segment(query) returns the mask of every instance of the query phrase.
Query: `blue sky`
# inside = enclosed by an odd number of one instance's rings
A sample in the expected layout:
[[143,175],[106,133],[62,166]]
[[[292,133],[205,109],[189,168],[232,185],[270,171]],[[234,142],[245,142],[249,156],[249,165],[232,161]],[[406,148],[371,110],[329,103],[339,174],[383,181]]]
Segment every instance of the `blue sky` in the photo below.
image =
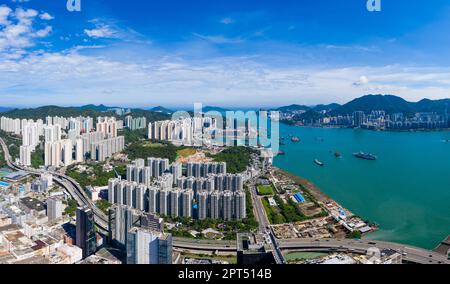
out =
[[382,0],[382,12],[367,12],[365,0],[305,0],[287,1],[251,0],[203,1],[81,0],[82,12],[69,12],[66,8],[66,0],[0,0],[0,106],[34,106],[50,104],[69,105],[80,105],[89,103],[145,107],[163,105],[171,107],[192,105],[195,101],[210,105],[251,107],[282,105],[294,103],[309,105],[334,102],[343,103],[368,93],[391,93],[415,102],[423,97],[435,99],[450,97],[450,3],[446,0],[420,1]]

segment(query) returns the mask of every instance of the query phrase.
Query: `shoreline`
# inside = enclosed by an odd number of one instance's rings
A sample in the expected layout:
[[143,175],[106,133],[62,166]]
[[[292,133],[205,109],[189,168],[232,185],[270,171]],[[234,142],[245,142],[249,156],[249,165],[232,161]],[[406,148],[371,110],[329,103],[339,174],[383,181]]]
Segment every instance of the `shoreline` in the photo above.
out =
[[450,128],[428,129],[423,128],[417,129],[403,129],[405,130],[399,129],[374,129],[360,128],[356,128],[348,126],[332,126],[310,125],[301,125],[294,123],[290,123],[286,121],[279,121],[283,124],[289,126],[304,128],[325,129],[357,129],[376,132],[381,132],[402,133],[424,133],[437,132],[435,133],[442,132],[450,132]]
[[275,166],[272,167],[284,175],[288,176],[291,179],[296,183],[304,187],[311,192],[311,193],[318,201],[325,202],[325,200],[333,200],[330,196],[324,193],[320,188],[310,181],[302,177],[293,174],[285,170]]
[[363,236],[367,236],[375,232],[379,231],[379,225],[363,217],[356,214],[344,206],[343,206],[333,198],[327,194],[322,191],[319,187],[309,180],[300,176],[291,173],[285,170],[273,165],[273,169],[279,172],[287,177],[306,190],[319,202],[324,206],[330,202],[335,204],[347,213],[347,217],[357,217],[368,224],[372,229],[370,232],[362,234]]

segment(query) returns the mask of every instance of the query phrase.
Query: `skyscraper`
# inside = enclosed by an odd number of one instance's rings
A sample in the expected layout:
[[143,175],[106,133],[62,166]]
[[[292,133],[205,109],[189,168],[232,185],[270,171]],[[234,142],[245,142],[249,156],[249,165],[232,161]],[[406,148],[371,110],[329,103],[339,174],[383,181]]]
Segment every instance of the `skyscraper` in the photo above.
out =
[[75,158],[77,163],[81,163],[84,162],[84,155],[83,140],[81,139],[76,139],[75,144]]
[[209,217],[212,219],[219,219],[220,217],[220,193],[216,191],[215,191],[211,193],[209,198],[210,202],[210,210]]
[[24,166],[31,166],[31,154],[33,150],[34,152],[34,146],[20,146],[20,164]]
[[47,216],[50,222],[51,221],[52,221],[62,217],[62,210],[63,212],[62,205],[62,201],[58,199],[54,198],[49,198],[47,201]]
[[143,184],[136,186],[135,193],[136,204],[135,208],[139,210],[144,211],[146,208],[147,204],[146,200],[146,196],[147,186]]
[[170,194],[169,190],[161,190],[159,193],[159,209],[158,213],[163,216],[168,216],[169,210],[169,194]]
[[158,207],[159,201],[159,192],[158,188],[154,187],[150,187],[148,191],[148,212],[151,213],[155,213],[159,212],[159,205]]
[[86,207],[81,207],[77,209],[76,216],[76,245],[82,249],[83,253],[83,259],[95,253],[96,251],[96,237],[94,217],[94,213],[90,208]]
[[182,164],[180,163],[174,163],[171,167],[171,172],[173,176],[173,184],[176,184],[178,179],[182,176]]
[[109,234],[110,243],[114,246],[118,248],[125,249],[128,231],[139,222],[139,216],[138,212],[124,205],[114,205],[109,211],[109,220],[108,224]]
[[365,113],[362,111],[357,111],[353,113],[353,126],[356,127],[362,127],[360,126],[364,123],[365,117]]
[[179,189],[175,189],[170,192],[170,216],[174,217],[178,217],[179,216],[180,208],[180,204],[181,192]]
[[228,221],[232,220],[233,216],[233,196],[232,192],[228,191],[225,191],[222,196],[222,211],[223,219],[227,221]]
[[186,190],[182,192],[182,210],[181,208],[182,217],[191,218],[192,216],[192,207],[193,191],[191,190]]
[[172,238],[171,234],[166,234],[143,228],[135,227],[129,230],[127,240],[127,264],[172,264]]
[[245,192],[241,191],[234,193],[234,204],[233,204],[235,208],[234,209],[234,219],[239,220],[245,219],[246,217],[246,199]]
[[208,216],[208,193],[205,191],[199,191],[197,194],[198,213],[198,219],[201,220],[205,220]]

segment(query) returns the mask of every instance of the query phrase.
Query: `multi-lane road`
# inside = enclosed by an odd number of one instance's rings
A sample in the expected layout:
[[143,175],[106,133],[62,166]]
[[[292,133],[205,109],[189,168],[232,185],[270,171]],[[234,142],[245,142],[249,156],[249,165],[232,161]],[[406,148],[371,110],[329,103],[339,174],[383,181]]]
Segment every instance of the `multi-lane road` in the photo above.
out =
[[252,180],[249,185],[249,189],[251,193],[252,200],[254,212],[254,214],[259,224],[259,232],[265,232],[268,228],[270,224],[261,200],[257,193],[256,185],[254,180]]
[[352,252],[358,254],[365,254],[375,248],[379,250],[393,250],[403,255],[403,260],[407,262],[425,264],[450,264],[447,256],[428,250],[400,244],[380,241],[357,240],[349,239],[344,239],[340,240],[334,239],[323,239],[319,240],[305,239],[292,239],[288,240],[280,240],[279,245],[282,250],[301,251],[307,251],[342,252]]

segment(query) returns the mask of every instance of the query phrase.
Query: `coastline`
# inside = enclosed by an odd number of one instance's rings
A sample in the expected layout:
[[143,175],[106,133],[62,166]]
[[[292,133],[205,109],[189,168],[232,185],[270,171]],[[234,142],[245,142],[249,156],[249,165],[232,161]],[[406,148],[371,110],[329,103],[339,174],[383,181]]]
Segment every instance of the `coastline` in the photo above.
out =
[[417,133],[440,132],[450,132],[450,128],[446,128],[428,129],[424,128],[416,129],[376,129],[360,128],[356,128],[349,126],[340,126],[332,125],[334,126],[313,125],[315,124],[307,125],[295,123],[294,123],[284,120],[280,120],[280,122],[286,125],[296,127],[306,128],[327,129],[358,129],[370,131],[381,132],[404,133]]
[[284,175],[288,176],[291,179],[296,183],[300,185],[309,191],[318,201],[325,202],[328,200],[333,200],[333,199],[322,191],[321,192],[320,188],[310,181],[302,177],[293,174],[285,170],[275,166],[272,167]]
[[326,207],[326,204],[333,203],[339,207],[347,213],[347,217],[358,217],[369,225],[373,229],[369,232],[363,234],[363,237],[367,236],[379,230],[379,225],[363,217],[356,214],[347,208],[343,206],[338,202],[330,196],[325,193],[316,185],[312,182],[300,176],[291,173],[285,170],[275,166],[272,166],[274,170],[279,172],[287,177],[293,181],[300,186],[314,197],[318,202],[322,203],[322,206]]

